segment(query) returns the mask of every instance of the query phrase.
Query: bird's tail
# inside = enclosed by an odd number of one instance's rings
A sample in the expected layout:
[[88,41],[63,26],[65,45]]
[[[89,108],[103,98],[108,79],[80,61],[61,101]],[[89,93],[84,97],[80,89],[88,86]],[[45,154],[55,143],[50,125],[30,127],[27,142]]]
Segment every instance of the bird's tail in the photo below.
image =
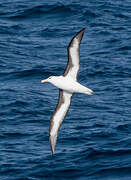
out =
[[84,93],[89,95],[93,95],[94,93],[91,89],[87,88],[86,87],[86,91]]

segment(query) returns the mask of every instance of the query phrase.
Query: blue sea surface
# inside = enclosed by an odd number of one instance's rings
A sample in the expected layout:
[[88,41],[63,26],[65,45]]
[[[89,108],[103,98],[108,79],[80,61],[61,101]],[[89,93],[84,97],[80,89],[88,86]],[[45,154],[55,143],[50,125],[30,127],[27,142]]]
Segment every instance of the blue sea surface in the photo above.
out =
[[[69,1],[65,0],[36,1],[30,0],[1,0],[0,3],[0,180],[65,180],[69,179],[74,180],[131,180],[131,0],[73,0]],[[74,94],[71,105],[68,113],[61,127],[54,156],[51,155],[48,134],[50,118],[57,103],[59,90],[50,84],[42,84],[40,81],[51,75],[61,75],[64,71],[67,61],[67,46],[74,35],[83,28],[87,28],[80,47],[81,65],[78,80],[81,84],[87,86],[95,92],[94,96],[89,96],[82,94]]]

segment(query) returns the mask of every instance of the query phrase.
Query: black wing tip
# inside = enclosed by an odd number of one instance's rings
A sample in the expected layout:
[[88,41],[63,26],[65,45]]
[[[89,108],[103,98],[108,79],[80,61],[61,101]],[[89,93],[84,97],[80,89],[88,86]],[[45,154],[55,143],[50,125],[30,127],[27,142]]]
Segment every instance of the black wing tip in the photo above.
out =
[[49,136],[50,145],[51,149],[52,155],[54,155],[55,149],[57,138],[57,136]]
[[54,155],[54,151],[55,150],[51,149],[52,157]]
[[76,34],[83,33],[84,33],[86,29],[87,28],[83,28]]
[[81,42],[83,35],[86,29],[87,28],[84,28],[82,29],[78,32],[76,34],[72,39],[69,44],[68,47],[69,49],[72,43],[75,38],[78,38],[80,42]]
[[75,37],[80,36],[81,36],[81,40],[82,38],[84,33],[86,29],[87,28],[84,28],[82,29],[77,33]]
[[83,28],[79,31],[81,32],[85,32],[86,28]]

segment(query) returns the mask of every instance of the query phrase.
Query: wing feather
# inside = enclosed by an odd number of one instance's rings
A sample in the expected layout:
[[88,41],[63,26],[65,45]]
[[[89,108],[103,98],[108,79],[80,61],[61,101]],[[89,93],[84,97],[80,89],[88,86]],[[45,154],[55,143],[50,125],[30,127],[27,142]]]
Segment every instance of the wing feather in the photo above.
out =
[[68,60],[66,68],[64,72],[63,76],[69,76],[75,80],[77,80],[78,73],[80,66],[80,45],[83,35],[85,31],[85,28],[83,29],[74,36],[70,43],[68,47]]
[[65,116],[68,111],[71,101],[72,94],[64,91],[63,90],[59,90],[59,98],[58,103],[54,112],[52,116],[50,121],[49,136],[50,143],[52,154],[54,154],[55,147],[57,139],[59,129],[63,121]]

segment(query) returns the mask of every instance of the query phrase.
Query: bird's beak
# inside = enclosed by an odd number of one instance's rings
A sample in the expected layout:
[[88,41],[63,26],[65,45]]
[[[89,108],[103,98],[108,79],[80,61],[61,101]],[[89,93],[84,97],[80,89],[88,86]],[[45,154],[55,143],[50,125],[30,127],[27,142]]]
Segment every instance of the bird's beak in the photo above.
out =
[[48,77],[47,79],[41,80],[41,84],[42,83],[48,82]]

